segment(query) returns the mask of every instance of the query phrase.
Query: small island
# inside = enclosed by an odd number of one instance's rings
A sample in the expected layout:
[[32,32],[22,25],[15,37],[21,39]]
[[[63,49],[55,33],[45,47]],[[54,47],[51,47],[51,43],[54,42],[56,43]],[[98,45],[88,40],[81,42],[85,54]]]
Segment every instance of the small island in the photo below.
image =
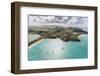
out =
[[33,27],[29,28],[29,35],[30,33],[33,34],[38,34],[41,36],[39,38],[33,41],[29,42],[29,46],[30,45],[33,43],[42,39],[47,39],[45,38],[52,39],[59,38],[65,42],[68,41],[80,41],[79,36],[83,34],[87,34],[87,31],[82,30],[81,28],[75,27],[68,27],[54,26],[41,26],[43,27],[39,26],[37,27]]

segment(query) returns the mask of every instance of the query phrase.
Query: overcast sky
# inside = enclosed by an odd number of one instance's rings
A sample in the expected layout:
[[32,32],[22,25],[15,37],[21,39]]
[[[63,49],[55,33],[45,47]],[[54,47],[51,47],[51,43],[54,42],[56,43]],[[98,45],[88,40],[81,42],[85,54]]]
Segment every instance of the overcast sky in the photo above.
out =
[[72,16],[54,16],[46,15],[48,16],[44,15],[30,15],[28,16],[29,22],[29,26],[38,26],[42,25],[40,26],[45,25],[49,25],[56,26],[54,25],[59,26],[59,25],[62,26],[72,26],[79,27],[83,27],[87,28],[88,22],[88,17]]

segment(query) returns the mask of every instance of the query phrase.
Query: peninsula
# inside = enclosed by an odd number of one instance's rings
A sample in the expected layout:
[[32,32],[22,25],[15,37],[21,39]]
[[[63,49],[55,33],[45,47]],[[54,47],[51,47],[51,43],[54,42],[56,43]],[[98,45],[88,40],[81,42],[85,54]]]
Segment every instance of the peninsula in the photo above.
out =
[[64,41],[80,41],[79,36],[83,34],[87,34],[87,32],[82,30],[82,29],[70,27],[67,28],[62,30],[51,31],[45,32],[41,32],[39,33],[42,37],[47,38],[54,39],[55,38],[59,38]]
[[33,34],[39,34],[40,36],[41,37],[31,42],[29,42],[29,46],[30,45],[35,42],[39,40],[39,39],[43,39],[47,38],[52,39],[59,38],[64,41],[80,41],[79,36],[83,34],[87,34],[87,31],[82,30],[81,28],[75,27],[65,27],[61,26],[63,27],[59,26],[41,26],[43,27],[39,26],[35,26],[37,27],[30,27],[29,30],[29,35],[30,33]]

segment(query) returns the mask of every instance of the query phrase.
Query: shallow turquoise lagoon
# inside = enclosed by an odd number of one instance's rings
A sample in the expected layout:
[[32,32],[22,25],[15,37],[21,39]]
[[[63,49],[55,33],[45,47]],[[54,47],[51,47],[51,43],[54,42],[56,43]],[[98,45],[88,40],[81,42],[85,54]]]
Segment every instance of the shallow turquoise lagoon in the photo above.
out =
[[29,62],[31,60],[49,60],[64,59],[79,59],[88,58],[88,36],[89,35],[85,34],[83,35],[82,35],[79,37],[81,41],[77,42],[79,41],[71,41],[65,42],[58,38],[54,39],[46,39],[42,40],[34,45],[34,43],[31,47],[27,48],[29,49],[28,52],[28,58]]

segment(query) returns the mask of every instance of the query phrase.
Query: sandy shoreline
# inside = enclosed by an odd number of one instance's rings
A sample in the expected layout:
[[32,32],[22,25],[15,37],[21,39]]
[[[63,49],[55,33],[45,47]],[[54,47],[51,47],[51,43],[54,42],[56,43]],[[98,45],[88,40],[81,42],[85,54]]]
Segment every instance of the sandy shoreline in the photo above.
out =
[[37,43],[33,43],[31,46],[27,47],[30,48],[35,45],[43,41],[45,39],[40,39],[42,40],[35,42]]
[[79,38],[87,34],[83,34],[77,37],[79,37]]

